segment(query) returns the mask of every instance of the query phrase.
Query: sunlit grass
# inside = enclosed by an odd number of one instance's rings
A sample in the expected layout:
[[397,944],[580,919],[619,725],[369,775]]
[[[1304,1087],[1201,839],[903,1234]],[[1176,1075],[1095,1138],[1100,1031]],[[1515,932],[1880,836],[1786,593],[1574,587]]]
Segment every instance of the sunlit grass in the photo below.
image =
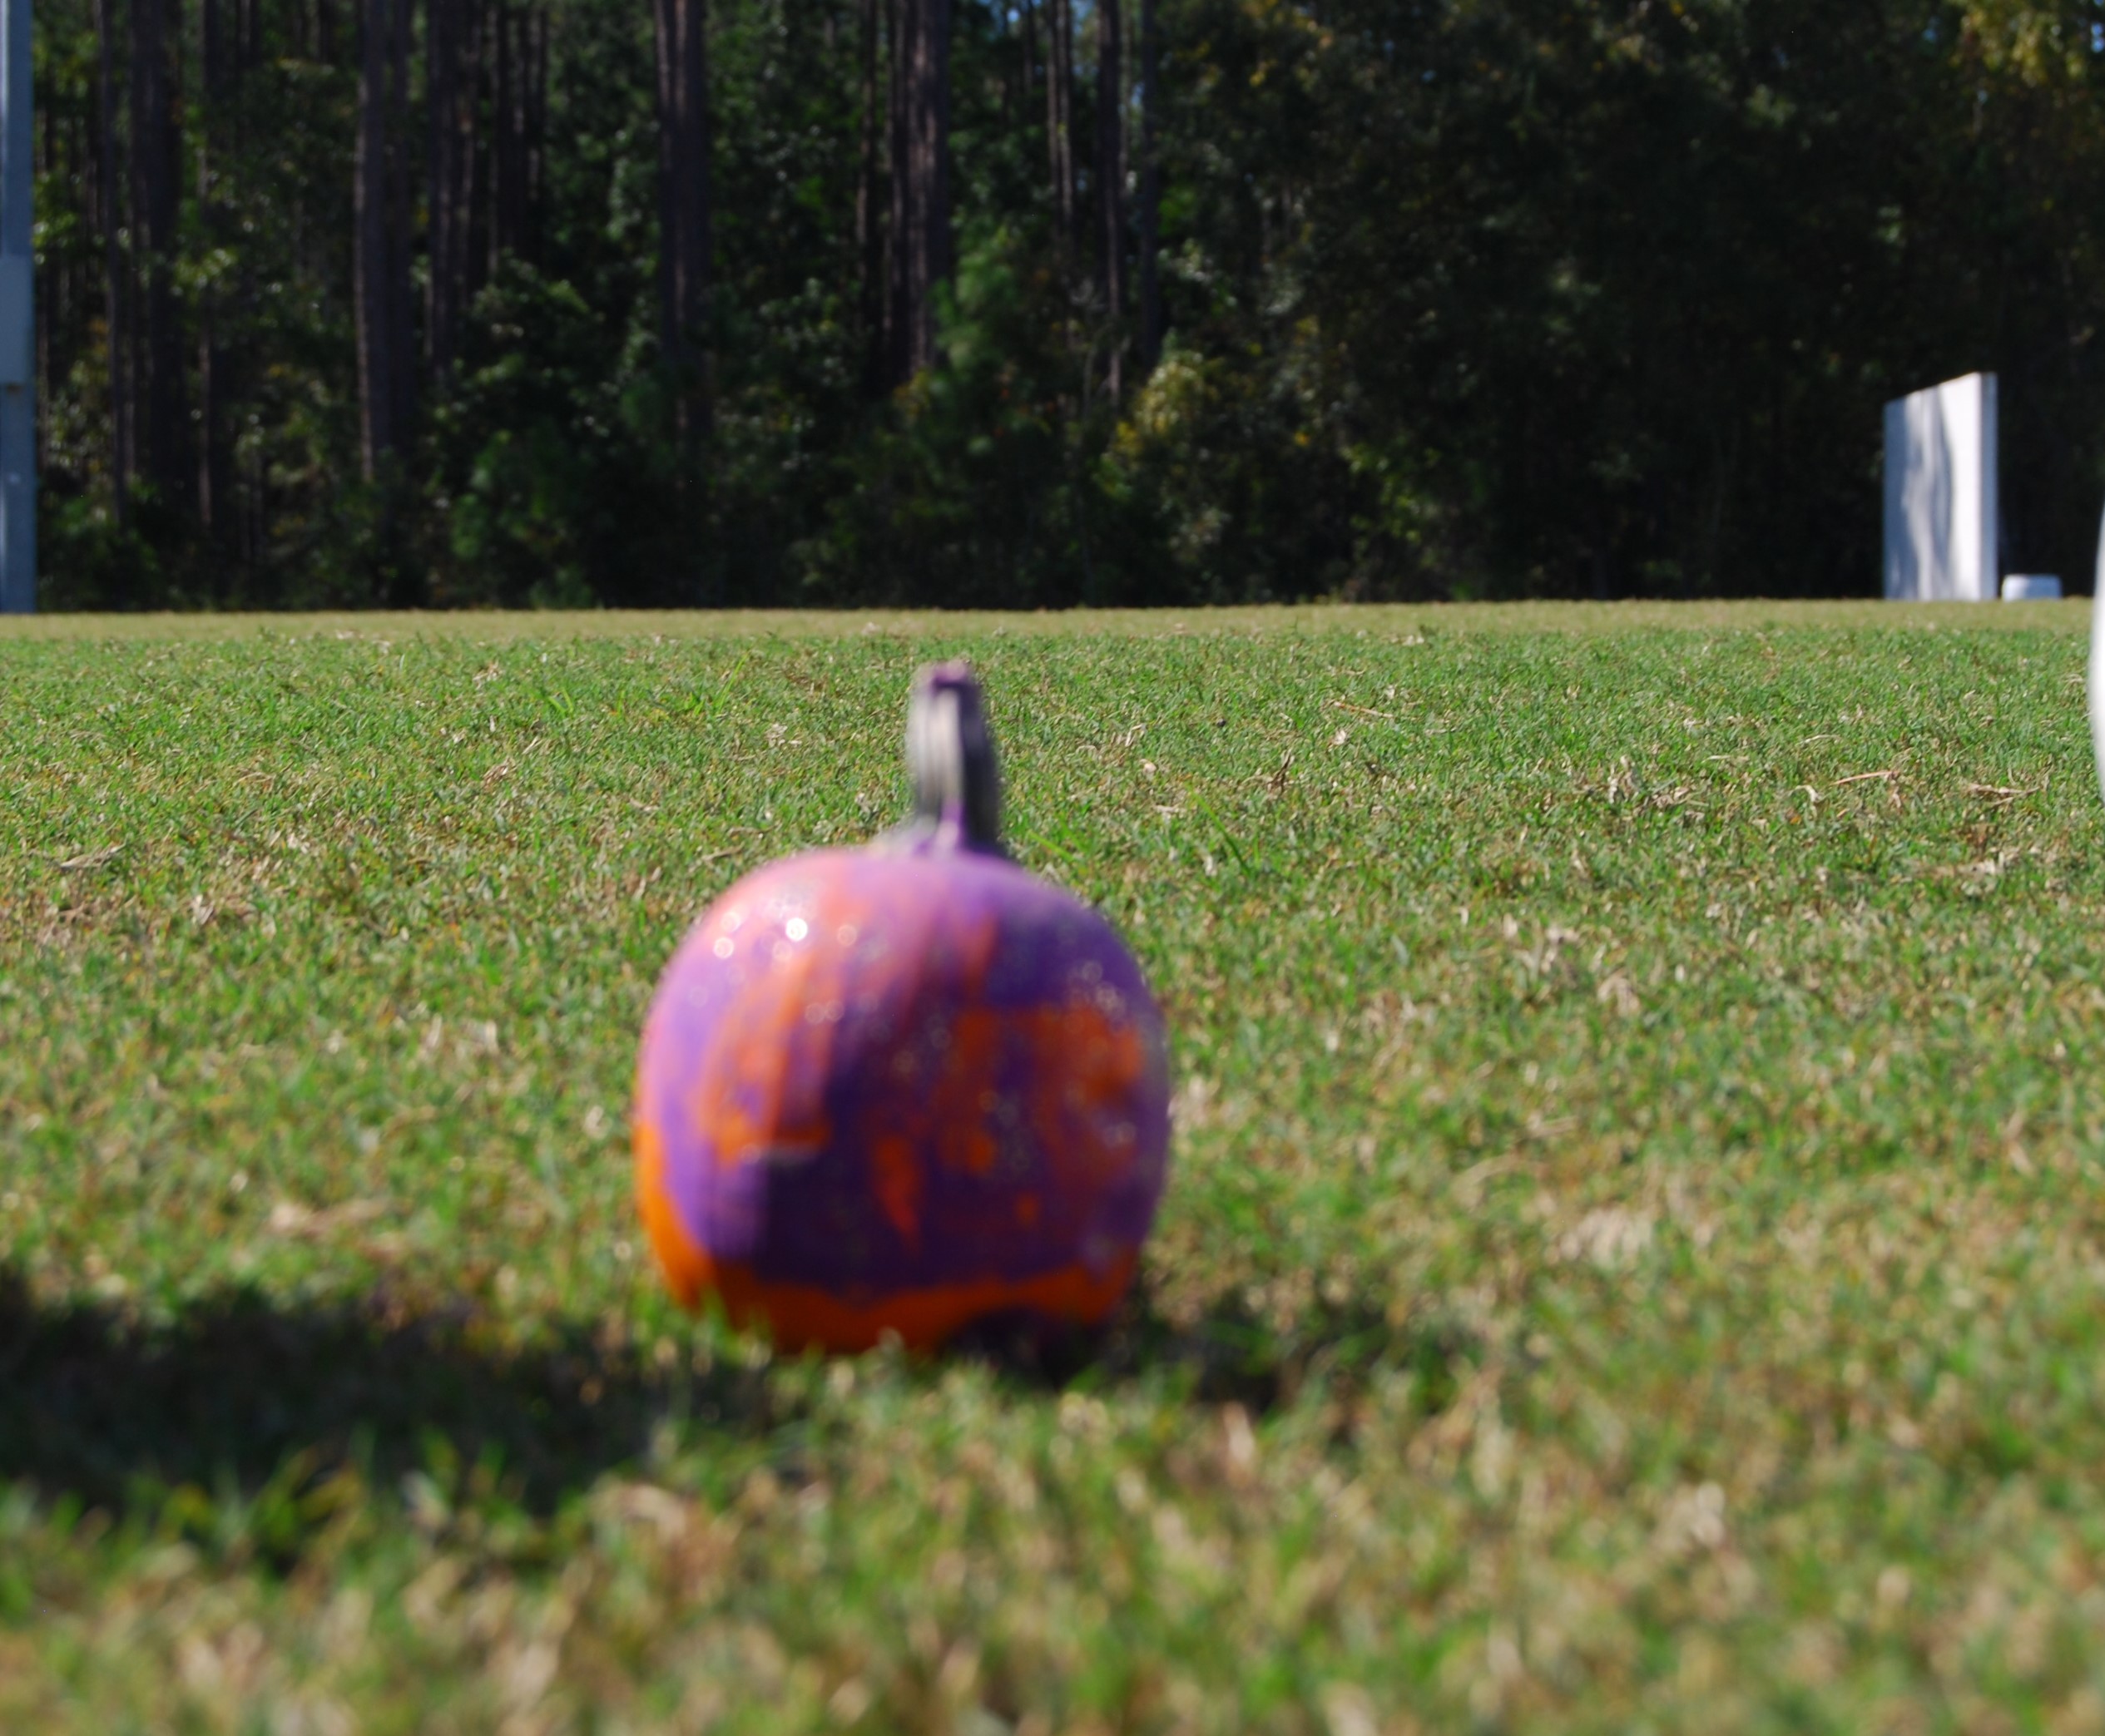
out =
[[[2100,802],[2082,721],[2083,606],[1911,611],[1865,606],[1035,617],[517,617],[28,624],[0,645],[0,1728],[52,1729],[2105,1729],[2105,1116]],[[624,1143],[632,1045],[655,975],[687,920],[742,870],[794,848],[865,838],[897,813],[905,679],[919,660],[968,653],[988,683],[1018,854],[1103,906],[1142,957],[1171,1020],[1178,1124],[1172,1180],[1138,1298],[1112,1340],[1079,1367],[782,1363],[666,1304],[635,1231]]]

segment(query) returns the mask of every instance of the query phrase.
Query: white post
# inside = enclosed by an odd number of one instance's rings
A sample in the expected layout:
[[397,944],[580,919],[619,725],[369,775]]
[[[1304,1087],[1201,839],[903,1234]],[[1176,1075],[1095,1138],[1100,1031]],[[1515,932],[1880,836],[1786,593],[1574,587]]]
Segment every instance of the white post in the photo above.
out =
[[33,213],[32,42],[31,0],[0,0],[0,613],[31,613],[36,607],[36,430],[32,241]]
[[1987,601],[1999,595],[1999,561],[1998,397],[1996,375],[1978,373],[1910,394],[1885,406],[1885,595],[1890,600]]

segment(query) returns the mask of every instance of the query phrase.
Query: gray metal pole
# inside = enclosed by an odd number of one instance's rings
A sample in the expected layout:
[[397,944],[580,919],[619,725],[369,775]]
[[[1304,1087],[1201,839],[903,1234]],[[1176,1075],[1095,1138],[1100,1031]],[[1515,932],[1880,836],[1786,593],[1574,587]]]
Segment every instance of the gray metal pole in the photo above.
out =
[[36,606],[36,448],[32,232],[33,210],[32,42],[31,0],[0,0],[0,613],[32,613]]

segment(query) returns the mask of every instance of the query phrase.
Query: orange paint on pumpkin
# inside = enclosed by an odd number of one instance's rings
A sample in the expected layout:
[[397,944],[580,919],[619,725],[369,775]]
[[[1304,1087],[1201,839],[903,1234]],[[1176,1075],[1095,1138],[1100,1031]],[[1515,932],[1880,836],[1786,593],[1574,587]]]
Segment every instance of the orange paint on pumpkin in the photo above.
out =
[[1145,1071],[1147,1056],[1139,1033],[1129,1027],[1115,1026],[1097,1007],[1086,1004],[1033,1010],[1020,1016],[1035,1061],[1026,1110],[1034,1138],[1057,1166],[1089,1186],[1117,1170],[1126,1161],[1126,1153],[1105,1144],[1099,1119],[1127,1098]]
[[681,1223],[666,1191],[665,1176],[666,1160],[663,1142],[654,1125],[639,1119],[632,1127],[636,1199],[646,1229],[676,1299],[685,1308],[694,1308],[709,1281],[711,1261]]
[[778,1348],[792,1352],[813,1346],[836,1353],[872,1349],[889,1332],[913,1350],[934,1349],[975,1318],[1014,1309],[1077,1325],[1095,1325],[1109,1318],[1128,1288],[1137,1256],[1128,1253],[1100,1274],[1078,1264],[1020,1281],[994,1278],[883,1296],[859,1305],[816,1287],[764,1283],[740,1263],[706,1261],[708,1287],[721,1298],[732,1323],[745,1330],[765,1324]]
[[919,1239],[919,1206],[923,1180],[911,1144],[904,1138],[893,1137],[878,1140],[873,1153],[875,1193],[885,1215],[903,1238],[918,1252]]
[[942,1051],[939,1069],[917,1117],[924,1130],[921,1142],[946,1169],[982,1175],[991,1168],[998,1147],[987,1125],[987,1100],[996,1087],[1005,1033],[998,1016],[973,1007],[957,1015]]
[[[728,1169],[770,1151],[819,1150],[828,1142],[832,1129],[823,1112],[816,1082],[825,1078],[830,1028],[810,1026],[803,1014],[815,994],[823,1000],[826,984],[815,984],[816,947],[800,956],[798,967],[764,972],[747,987],[730,1014],[737,1034],[711,1056],[687,1103],[691,1125],[710,1138],[719,1166]],[[824,975],[837,979],[838,964]]]

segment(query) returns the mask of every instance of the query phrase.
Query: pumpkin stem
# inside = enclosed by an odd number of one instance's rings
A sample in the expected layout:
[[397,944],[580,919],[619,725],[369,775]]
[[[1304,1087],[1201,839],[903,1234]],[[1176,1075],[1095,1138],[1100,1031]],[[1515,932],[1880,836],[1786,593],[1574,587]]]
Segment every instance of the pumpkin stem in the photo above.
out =
[[909,842],[1004,853],[1000,837],[999,778],[992,734],[987,725],[982,690],[968,665],[958,661],[925,665],[916,673],[911,693],[906,736],[906,752],[914,811],[905,828]]

